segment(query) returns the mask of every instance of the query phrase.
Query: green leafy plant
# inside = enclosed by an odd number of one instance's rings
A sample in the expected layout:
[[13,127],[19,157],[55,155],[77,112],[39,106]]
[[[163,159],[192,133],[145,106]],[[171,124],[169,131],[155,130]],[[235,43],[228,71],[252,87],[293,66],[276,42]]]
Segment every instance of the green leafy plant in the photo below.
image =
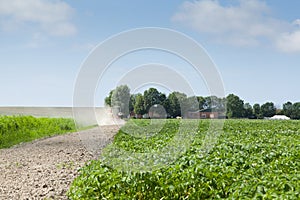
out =
[[[189,149],[180,157],[176,161],[165,167],[152,172],[132,172],[120,171],[99,161],[92,161],[80,170],[80,175],[74,180],[68,194],[70,199],[225,199],[236,199],[240,198],[247,199],[300,199],[300,125],[299,121],[240,120],[226,120],[224,127],[224,132],[213,149],[206,155],[201,154],[201,146],[209,124],[209,120],[201,120],[193,142]],[[178,120],[168,120],[159,133],[150,138],[137,138],[120,130],[114,140],[113,144],[132,152],[146,152],[168,144],[179,126]],[[142,120],[136,123],[147,124]]]
[[39,138],[75,131],[76,129],[74,121],[72,119],[58,118],[37,118],[30,116],[0,116],[0,148],[7,148],[22,142],[26,142],[34,140]]

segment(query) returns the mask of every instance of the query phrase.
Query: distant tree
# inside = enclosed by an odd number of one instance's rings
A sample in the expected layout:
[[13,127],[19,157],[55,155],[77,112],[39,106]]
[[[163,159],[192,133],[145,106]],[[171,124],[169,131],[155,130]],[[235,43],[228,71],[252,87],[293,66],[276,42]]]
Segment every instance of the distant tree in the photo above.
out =
[[253,110],[252,106],[248,103],[245,103],[244,106],[244,117],[248,118],[252,118],[254,114],[253,115]]
[[169,115],[174,118],[178,116],[181,116],[182,114],[181,112],[184,106],[183,105],[187,96],[186,94],[175,91],[175,92],[170,93],[168,97],[169,108],[168,111]]
[[233,94],[229,94],[226,98],[227,106],[227,116],[230,118],[239,118],[244,116],[244,104],[243,100],[242,100],[237,96]]
[[175,92],[173,92],[169,94],[168,99],[169,104],[169,108],[168,112],[171,117],[174,118],[177,116],[181,116],[181,109],[180,104]]
[[166,101],[167,98],[165,94],[160,92],[159,93],[159,103],[162,104]]
[[256,118],[262,118],[260,105],[256,103],[256,104],[253,105],[253,114],[254,114]]
[[289,116],[293,119],[300,119],[300,102],[296,102],[298,103],[294,103],[292,107],[292,109],[291,116]]
[[183,115],[187,112],[188,106],[187,104],[186,106],[187,102],[187,98],[188,98],[186,94],[184,93],[178,92],[174,92],[177,98],[180,105],[180,116],[185,116]]
[[167,114],[167,118],[168,117],[172,116],[170,114],[171,106],[169,100],[169,98],[167,98],[162,102],[161,106],[162,105],[165,110]]
[[184,102],[187,97],[188,96],[184,93],[180,93],[182,92],[174,91],[176,92],[173,92],[176,96],[180,104]]
[[159,93],[159,104],[165,109],[166,113],[169,113],[170,108],[170,104],[168,99],[164,93]]
[[130,95],[129,106],[129,111],[130,113],[134,111],[134,107],[136,99],[136,94],[132,94]]
[[205,98],[201,96],[197,96],[197,99],[199,103],[199,108],[200,110],[204,109],[204,108],[206,105],[206,99]]
[[211,97],[210,96],[206,96],[208,97],[205,97],[205,104],[204,102],[203,106],[204,109],[211,108],[213,106],[213,102]]
[[161,100],[162,96],[161,98],[161,93],[155,88],[149,88],[148,90],[144,91],[144,107],[146,112],[148,112],[151,107],[152,106],[156,104],[160,104],[162,103]]
[[276,107],[275,107],[273,102],[267,102],[261,106],[261,113],[263,117],[271,117],[275,115],[276,113]]
[[287,103],[283,104],[283,114],[289,117],[291,117],[293,109],[293,104],[290,102],[285,102]]
[[130,90],[128,86],[126,85],[121,85],[117,87],[115,88],[117,89],[113,90],[111,97],[111,107],[119,107],[119,111],[123,113],[123,115],[127,116],[129,113],[129,108],[130,94]]
[[[276,114],[276,108],[272,102],[267,102],[261,106],[258,104],[254,104],[253,107],[248,103],[244,103],[244,101],[237,96],[233,94],[228,95],[226,98],[220,98],[216,96],[207,96],[209,97],[195,96],[187,97],[186,94],[179,92],[173,92],[168,95],[168,97],[154,88],[150,88],[143,93],[145,94],[130,94],[130,88],[126,85],[122,85],[111,91],[105,99],[105,104],[109,106],[118,108],[117,112],[122,112],[125,116],[133,111],[140,116],[148,112],[151,107],[157,104],[162,105],[169,117],[185,116],[188,111],[195,111],[208,108],[218,112],[226,112],[227,117],[231,118],[252,117],[254,116],[258,118],[270,117]],[[288,102],[283,105],[283,109],[279,112],[296,119],[300,118],[300,103],[294,104]]]
[[207,108],[211,108],[214,111],[221,112],[225,112],[226,102],[226,98],[219,98],[215,96],[210,96],[205,98],[206,100],[206,106]]
[[226,112],[227,100],[225,96],[224,98],[220,98],[220,105],[219,110],[220,112],[224,112],[225,113]]
[[110,95],[105,98],[105,103],[106,105],[111,107],[111,101],[112,95],[114,91],[115,90],[111,90],[109,94]]
[[137,94],[135,97],[134,112],[136,114],[140,117],[144,114],[145,114],[144,103],[144,98],[142,94]]
[[185,98],[181,104],[181,111],[183,116],[184,116],[188,113],[186,112],[192,111],[192,112],[200,110],[199,109],[199,103],[196,96],[193,96]]

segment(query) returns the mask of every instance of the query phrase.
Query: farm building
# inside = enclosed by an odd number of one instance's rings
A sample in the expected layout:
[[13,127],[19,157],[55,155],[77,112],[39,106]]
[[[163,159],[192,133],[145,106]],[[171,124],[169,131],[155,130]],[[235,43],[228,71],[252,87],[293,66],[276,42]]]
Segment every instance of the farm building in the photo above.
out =
[[212,110],[214,109],[208,108],[206,109],[204,109],[196,111],[189,111],[187,114],[187,118],[196,119],[216,119],[222,117],[222,116],[219,112]]

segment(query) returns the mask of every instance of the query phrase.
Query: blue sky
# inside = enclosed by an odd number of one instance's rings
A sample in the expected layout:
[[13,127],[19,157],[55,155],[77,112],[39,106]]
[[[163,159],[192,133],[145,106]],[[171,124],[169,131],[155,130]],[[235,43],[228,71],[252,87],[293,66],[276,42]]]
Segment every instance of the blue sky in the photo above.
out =
[[[0,0],[0,87],[1,95],[0,106],[71,106],[74,84],[81,65],[92,49],[98,44],[111,36],[133,28],[152,27],[170,28],[183,33],[193,38],[204,47],[216,65],[223,79],[226,94],[234,93],[250,104],[272,101],[279,106],[289,100],[293,102],[300,101],[299,83],[300,65],[300,1],[296,0],[281,1],[277,0],[261,1],[257,0],[181,1],[176,0],[156,1],[133,0],[129,1],[69,1],[47,0]],[[144,51],[120,60],[113,65],[118,73],[111,72],[98,87],[103,89],[95,94],[96,105],[103,105],[103,96],[116,86],[116,80],[126,72],[126,66],[133,66],[151,62],[162,62],[171,65],[179,71],[186,63],[164,53],[158,52]],[[201,79],[198,84],[192,73],[187,72],[186,76],[191,80],[196,93],[204,96],[208,94]]]

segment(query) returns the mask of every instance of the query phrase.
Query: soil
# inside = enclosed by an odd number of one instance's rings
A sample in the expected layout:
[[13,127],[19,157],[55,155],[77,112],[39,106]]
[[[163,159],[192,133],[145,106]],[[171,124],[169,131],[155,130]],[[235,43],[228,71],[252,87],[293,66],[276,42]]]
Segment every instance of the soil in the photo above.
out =
[[100,154],[103,147],[112,141],[113,137],[119,128],[119,126],[112,125],[110,126],[103,126],[83,131],[41,139],[28,143],[21,144],[8,149],[0,149],[0,199],[68,199],[66,194],[74,178],[80,173],[77,171],[89,161],[96,158]]

